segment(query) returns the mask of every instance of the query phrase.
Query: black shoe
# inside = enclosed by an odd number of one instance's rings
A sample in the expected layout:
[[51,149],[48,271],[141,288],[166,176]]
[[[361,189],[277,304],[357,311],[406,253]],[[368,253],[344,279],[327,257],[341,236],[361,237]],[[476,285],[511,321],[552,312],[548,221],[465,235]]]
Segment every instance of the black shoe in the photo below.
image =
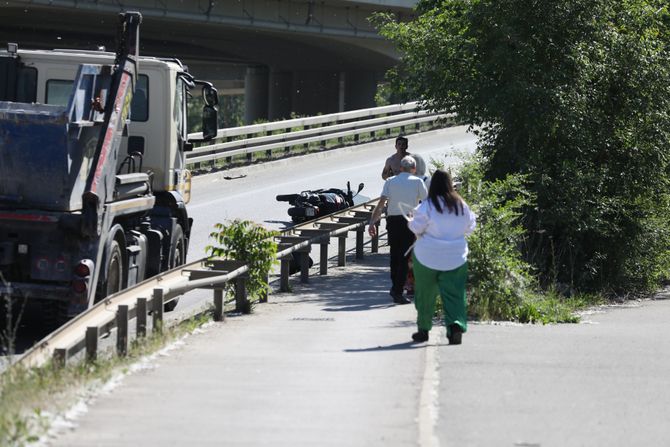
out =
[[457,345],[461,344],[462,340],[462,329],[459,325],[455,324],[453,324],[449,326],[449,333],[447,336],[450,345]]
[[396,292],[391,289],[389,293],[391,296],[395,304],[410,304],[411,302],[410,300],[403,296],[402,292]]
[[410,304],[411,302],[410,300],[402,295],[400,295],[393,298],[393,302],[396,304],[404,305],[406,304]]
[[429,333],[427,330],[423,330],[419,329],[416,333],[412,334],[412,339],[413,341],[418,343],[423,342],[425,342],[429,340]]

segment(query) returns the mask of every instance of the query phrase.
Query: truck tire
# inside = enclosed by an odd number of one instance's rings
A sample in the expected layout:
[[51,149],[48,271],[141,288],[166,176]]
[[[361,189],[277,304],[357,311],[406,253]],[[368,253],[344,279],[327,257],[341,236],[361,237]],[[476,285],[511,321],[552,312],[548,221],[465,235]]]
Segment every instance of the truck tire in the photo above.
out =
[[[168,266],[167,270],[170,270],[184,264],[186,257],[186,249],[184,233],[181,225],[177,224],[171,239],[170,253],[168,260]],[[164,304],[164,311],[173,311],[178,304],[179,298],[176,298],[171,301]]]
[[122,253],[120,245],[117,240],[113,240],[110,245],[109,255],[107,258],[107,263],[105,267],[105,281],[100,283],[96,291],[96,302],[97,302],[119,291],[123,288],[123,274],[124,270]]

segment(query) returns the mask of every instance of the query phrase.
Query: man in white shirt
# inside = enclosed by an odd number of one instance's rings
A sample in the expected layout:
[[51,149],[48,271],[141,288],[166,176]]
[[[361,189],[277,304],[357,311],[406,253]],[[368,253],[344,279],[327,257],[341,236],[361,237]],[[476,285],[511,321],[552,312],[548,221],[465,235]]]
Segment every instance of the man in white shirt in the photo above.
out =
[[377,233],[376,223],[380,220],[383,208],[387,204],[387,224],[388,240],[390,248],[390,265],[392,285],[390,292],[394,302],[398,304],[407,304],[411,302],[402,294],[408,271],[408,260],[405,253],[415,240],[415,236],[409,229],[403,213],[403,209],[407,212],[417,206],[419,202],[427,197],[427,191],[424,182],[413,174],[416,170],[416,161],[410,156],[406,156],[400,160],[401,173],[386,180],[379,201],[376,206],[371,217],[368,232],[373,238]]

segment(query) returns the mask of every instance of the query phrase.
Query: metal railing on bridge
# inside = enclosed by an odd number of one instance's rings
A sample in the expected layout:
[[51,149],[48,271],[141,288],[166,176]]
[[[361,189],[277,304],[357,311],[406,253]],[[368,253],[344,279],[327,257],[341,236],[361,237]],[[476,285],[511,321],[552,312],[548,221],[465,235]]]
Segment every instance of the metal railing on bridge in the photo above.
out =
[[[302,118],[232,128],[220,129],[213,143],[195,148],[192,152],[186,153],[187,164],[194,170],[222,167],[237,160],[248,163],[260,158],[267,159],[300,154],[389,138],[395,133],[412,133],[452,124],[455,118],[454,114],[433,113],[420,109],[417,102],[394,105]],[[189,134],[189,138],[202,138],[202,133]]]

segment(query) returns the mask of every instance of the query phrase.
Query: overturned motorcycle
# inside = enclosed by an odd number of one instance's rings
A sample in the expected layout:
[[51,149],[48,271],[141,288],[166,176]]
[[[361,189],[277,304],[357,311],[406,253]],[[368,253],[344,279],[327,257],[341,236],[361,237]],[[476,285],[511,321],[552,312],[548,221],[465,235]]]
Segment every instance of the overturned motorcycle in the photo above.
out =
[[276,201],[287,202],[292,206],[288,209],[288,213],[294,223],[300,223],[322,217],[335,212],[343,210],[354,205],[354,199],[364,187],[363,183],[359,184],[357,192],[354,195],[348,181],[346,191],[337,188],[310,190],[295,194],[276,195]]

